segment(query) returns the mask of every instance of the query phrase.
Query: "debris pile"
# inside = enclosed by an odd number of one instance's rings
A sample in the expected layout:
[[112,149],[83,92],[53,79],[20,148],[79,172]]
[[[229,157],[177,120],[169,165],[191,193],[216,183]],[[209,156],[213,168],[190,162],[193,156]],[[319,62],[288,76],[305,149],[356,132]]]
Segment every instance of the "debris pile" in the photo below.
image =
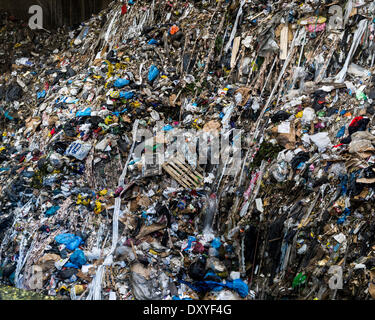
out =
[[0,38],[18,51],[7,57],[3,48],[0,57],[10,61],[11,70],[0,73],[0,147],[0,278],[2,283],[56,297],[76,300],[183,299],[374,299],[375,251],[373,198],[375,182],[375,125],[373,120],[375,97],[374,57],[375,3],[368,1],[209,1],[114,1],[104,10],[72,31],[42,32],[34,39],[23,35],[14,41],[8,40],[18,28],[5,16]]

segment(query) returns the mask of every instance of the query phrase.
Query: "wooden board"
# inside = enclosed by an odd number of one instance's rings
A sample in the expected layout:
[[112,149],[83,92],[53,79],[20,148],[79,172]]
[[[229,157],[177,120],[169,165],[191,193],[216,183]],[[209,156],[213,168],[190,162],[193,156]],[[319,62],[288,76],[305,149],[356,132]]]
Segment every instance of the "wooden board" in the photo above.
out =
[[173,157],[163,164],[162,167],[167,173],[181,185],[185,188],[192,189],[199,188],[203,186],[203,179],[204,181],[203,174],[198,170],[194,170],[187,164],[185,162],[181,157]]
[[235,66],[236,58],[238,53],[241,40],[241,37],[236,37],[233,42],[233,46],[231,58],[231,62],[230,64],[232,70]]
[[280,37],[280,60],[286,60],[288,52],[288,26],[284,25],[281,30]]

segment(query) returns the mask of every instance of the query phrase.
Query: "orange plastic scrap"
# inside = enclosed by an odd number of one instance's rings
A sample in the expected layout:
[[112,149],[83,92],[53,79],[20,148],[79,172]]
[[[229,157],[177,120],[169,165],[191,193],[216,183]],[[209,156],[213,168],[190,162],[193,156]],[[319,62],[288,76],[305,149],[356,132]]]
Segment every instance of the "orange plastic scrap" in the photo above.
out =
[[170,31],[169,31],[171,35],[173,35],[179,31],[179,27],[175,25],[173,25],[170,29]]

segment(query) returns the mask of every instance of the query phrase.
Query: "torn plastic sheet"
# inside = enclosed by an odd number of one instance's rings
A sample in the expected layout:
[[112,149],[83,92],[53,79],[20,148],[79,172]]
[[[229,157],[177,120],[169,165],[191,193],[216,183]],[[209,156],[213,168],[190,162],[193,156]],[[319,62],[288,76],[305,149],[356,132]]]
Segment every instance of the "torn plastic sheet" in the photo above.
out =
[[120,12],[115,12],[111,21],[105,34],[105,37],[104,38],[106,42],[108,42],[110,35],[112,32],[113,25],[116,20],[118,15],[120,15]]
[[225,52],[229,52],[228,51],[232,44],[232,42],[234,38],[237,31],[238,22],[239,18],[243,11],[242,8],[244,5],[246,1],[244,0],[242,0],[236,18],[231,34],[229,39],[224,49]]
[[348,69],[349,64],[353,56],[357,49],[363,35],[367,27],[367,19],[364,19],[359,22],[358,27],[354,34],[353,39],[352,45],[348,54],[346,58],[346,60],[343,67],[339,73],[335,76],[334,81],[337,83],[343,83]]

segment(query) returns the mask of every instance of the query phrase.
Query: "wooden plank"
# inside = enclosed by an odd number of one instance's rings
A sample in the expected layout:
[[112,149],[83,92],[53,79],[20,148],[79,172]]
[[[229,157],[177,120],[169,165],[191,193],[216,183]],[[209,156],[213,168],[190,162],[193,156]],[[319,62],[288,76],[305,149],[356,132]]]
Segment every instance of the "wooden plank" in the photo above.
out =
[[233,47],[232,52],[230,66],[232,70],[235,66],[236,59],[239,49],[241,38],[242,37],[236,37],[233,42]]
[[203,175],[198,172],[194,170],[179,157],[178,156],[169,160],[169,162],[162,165],[162,168],[174,179],[180,184],[185,187],[192,189],[196,188],[202,185],[203,179]]
[[194,187],[191,183],[185,180],[181,179],[181,175],[177,173],[176,172],[174,168],[170,166],[168,166],[169,171],[170,169],[170,174],[172,173],[174,175],[174,179],[180,184],[186,188],[191,189],[195,188]]
[[180,184],[184,187],[186,188],[190,188],[189,186],[184,183],[185,182],[180,181],[179,177],[174,173],[174,171],[169,168],[168,165],[163,165],[163,169],[169,174]]
[[177,164],[174,162],[170,162],[169,165],[170,165],[176,170],[179,172],[180,178],[182,180],[189,185],[193,187],[197,186],[196,185],[196,181],[191,177],[189,175],[186,169],[182,168]]
[[288,26],[286,25],[284,25],[281,30],[280,37],[280,60],[286,60],[286,59],[288,55]]
[[[204,175],[203,171],[199,166],[194,170],[188,166],[187,166],[192,172],[199,176],[199,178],[203,180],[204,179]],[[185,163],[185,161],[184,157],[180,154],[179,154],[173,159],[176,159],[181,162],[184,163]]]
[[187,174],[189,174],[191,178],[193,178],[195,182],[197,178],[198,179],[198,183],[200,182],[199,180],[203,180],[203,177],[198,174],[200,173],[196,172],[195,172],[189,168],[182,162],[177,158],[175,158],[175,163],[180,166],[183,167]]
[[185,162],[178,158],[174,158],[174,162],[180,167],[182,167],[187,174],[193,179],[196,184],[200,184],[203,179],[203,177],[198,171],[194,170],[188,165]]
[[176,163],[172,162],[171,161],[168,165],[172,167],[175,171],[176,170],[181,180],[185,181],[188,185],[193,186],[196,184],[194,180],[188,176],[189,179],[187,179],[183,180],[184,174],[187,174],[179,167],[178,167]]

